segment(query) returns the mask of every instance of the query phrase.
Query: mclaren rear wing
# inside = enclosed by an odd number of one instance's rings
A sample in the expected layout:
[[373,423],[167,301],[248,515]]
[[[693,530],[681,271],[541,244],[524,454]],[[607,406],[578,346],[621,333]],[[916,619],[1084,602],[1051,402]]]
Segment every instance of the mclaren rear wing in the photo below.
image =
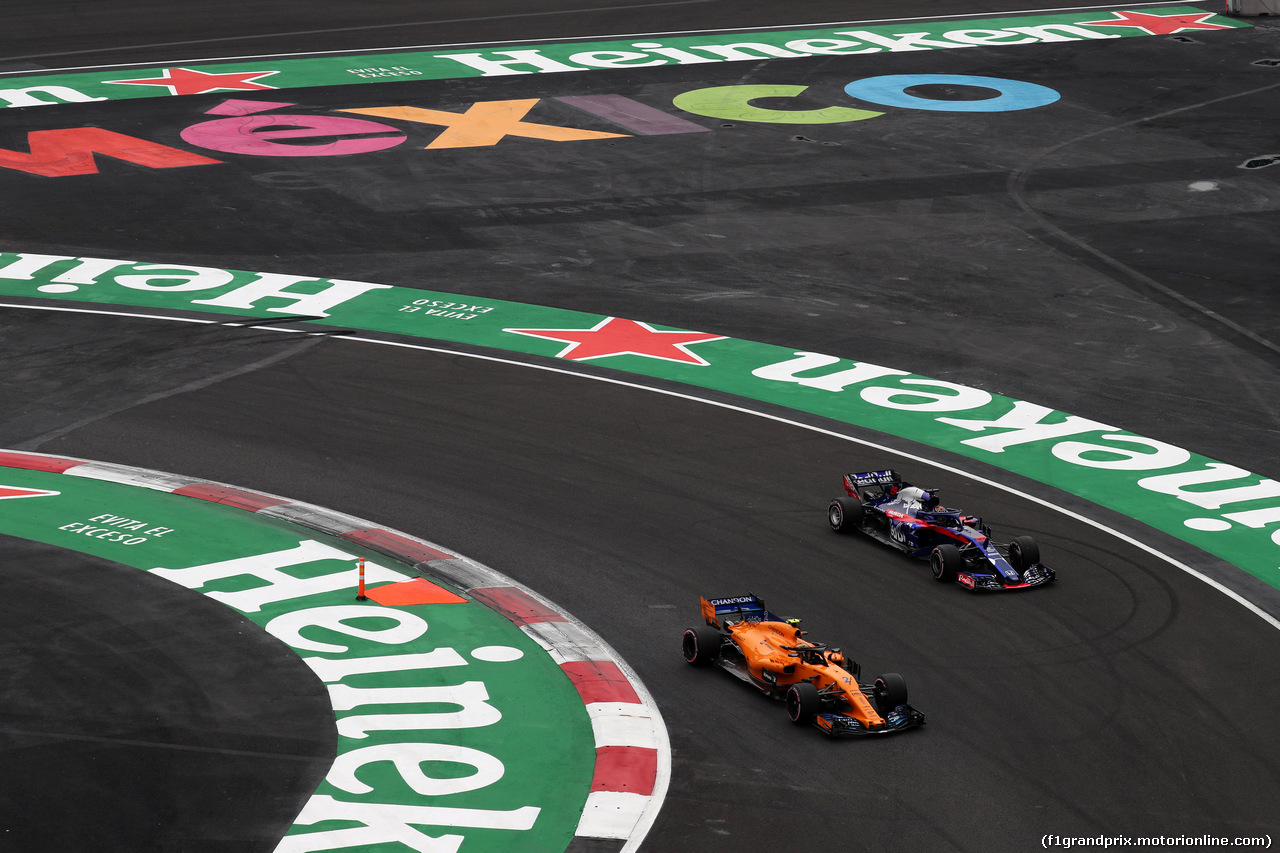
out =
[[700,598],[702,615],[707,624],[722,627],[723,620],[755,622],[768,621],[786,621],[766,609],[764,601],[753,594],[713,599]]

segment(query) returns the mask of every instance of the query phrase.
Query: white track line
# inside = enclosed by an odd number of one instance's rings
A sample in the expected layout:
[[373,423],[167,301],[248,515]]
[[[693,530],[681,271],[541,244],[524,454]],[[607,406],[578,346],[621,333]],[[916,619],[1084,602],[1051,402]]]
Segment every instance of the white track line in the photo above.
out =
[[[1107,525],[1049,501],[962,469],[918,455],[845,434],[776,415],[687,393],[654,387],[627,380],[598,376],[558,367],[434,346],[341,335],[334,339],[458,356],[597,381],[705,404],[799,428],[873,449],[966,477],[1081,522],[1158,558],[1215,589],[1250,611],[1279,631],[1280,621],[1237,592],[1177,559]],[[156,316],[106,310],[40,306],[0,303],[0,307],[36,310],[46,310],[226,325],[241,325],[292,333],[317,334],[303,329],[271,329],[269,321],[240,323],[222,323],[218,321]]]
[[[540,43],[590,42],[644,38],[696,36],[715,33],[762,32],[785,30],[823,29],[848,26],[934,20],[985,19],[1097,10],[1120,9],[1172,5],[1167,2],[1146,2],[1130,4],[1105,4],[1029,10],[1016,10],[931,16],[920,16],[802,24],[696,30],[614,34],[590,36],[471,42],[274,54],[255,54],[184,60],[160,60],[102,65],[72,66],[64,68],[0,72],[0,76],[30,76],[85,71],[181,64],[336,56],[348,54],[375,55],[414,51]],[[239,41],[361,31],[383,28],[396,28],[476,22],[521,17],[542,17],[553,13],[531,13],[515,15],[478,17],[284,33],[275,33],[241,37],[127,46],[113,50],[139,50],[213,43],[219,41]],[[83,50],[73,52],[6,57],[6,61],[17,61],[92,53],[110,52],[101,50]],[[662,3],[619,8],[647,8],[654,5],[686,5],[678,3]]]

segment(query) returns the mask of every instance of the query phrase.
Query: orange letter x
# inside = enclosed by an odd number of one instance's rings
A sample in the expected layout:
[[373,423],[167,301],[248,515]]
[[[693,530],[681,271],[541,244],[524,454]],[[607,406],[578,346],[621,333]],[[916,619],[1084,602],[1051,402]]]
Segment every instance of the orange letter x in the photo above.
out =
[[445,126],[444,130],[426,149],[492,146],[507,135],[519,136],[554,141],[613,138],[627,135],[575,129],[521,121],[540,99],[481,102],[473,104],[464,114],[405,106],[397,107],[350,109],[341,111]]

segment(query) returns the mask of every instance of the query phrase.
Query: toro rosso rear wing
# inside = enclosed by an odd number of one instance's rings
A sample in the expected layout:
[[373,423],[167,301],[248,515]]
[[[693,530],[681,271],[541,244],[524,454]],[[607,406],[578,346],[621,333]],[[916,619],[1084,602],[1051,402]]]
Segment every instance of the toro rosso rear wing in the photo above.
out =
[[875,471],[845,474],[843,478],[846,491],[852,496],[858,496],[858,489],[869,486],[885,486],[903,482],[895,470]]
[[767,610],[763,601],[752,593],[747,595],[712,599],[701,598],[701,612],[706,623],[720,628],[723,621],[736,621],[759,622],[767,621],[782,622],[786,620]]

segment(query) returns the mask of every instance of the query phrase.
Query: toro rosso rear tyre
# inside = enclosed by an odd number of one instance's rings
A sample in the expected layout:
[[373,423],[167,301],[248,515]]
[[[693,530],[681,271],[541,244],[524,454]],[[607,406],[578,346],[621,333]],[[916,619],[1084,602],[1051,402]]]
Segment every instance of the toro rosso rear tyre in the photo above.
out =
[[856,532],[862,525],[864,509],[862,504],[853,498],[837,498],[829,503],[828,514],[829,524],[834,531],[842,533]]
[[682,651],[687,662],[696,666],[703,666],[711,663],[718,658],[721,644],[721,634],[715,629],[706,625],[687,628],[683,635],[682,646]]
[[899,706],[907,703],[908,694],[905,680],[899,673],[885,673],[877,678],[874,687],[874,698],[879,709],[883,712],[888,712]]
[[1040,562],[1038,543],[1030,536],[1019,536],[1013,538],[1008,547],[1008,560],[1015,570],[1022,572]]
[[942,544],[935,547],[930,555],[930,566],[933,576],[937,581],[946,583],[956,581],[963,564],[963,559],[958,548],[950,544]]
[[785,694],[785,708],[789,718],[793,723],[800,724],[811,723],[820,708],[821,702],[818,689],[811,682],[798,682],[790,687]]

